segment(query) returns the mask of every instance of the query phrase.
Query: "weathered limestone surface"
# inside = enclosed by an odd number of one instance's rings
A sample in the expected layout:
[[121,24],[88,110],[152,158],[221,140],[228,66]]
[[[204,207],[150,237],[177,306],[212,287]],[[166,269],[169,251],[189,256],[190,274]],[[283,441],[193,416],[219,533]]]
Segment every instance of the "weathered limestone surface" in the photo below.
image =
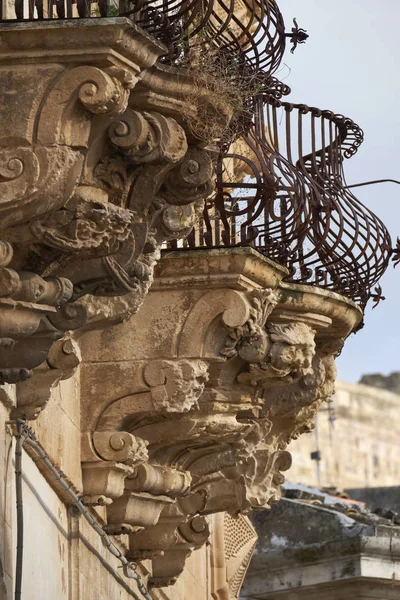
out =
[[[185,113],[196,110],[184,101],[192,83],[186,78],[179,84],[176,72],[154,64],[164,48],[126,19],[9,23],[0,26],[0,340],[1,428],[6,433],[5,421],[22,417],[34,422],[33,428],[50,458],[78,494],[83,494],[81,460],[86,449],[81,449],[80,350],[71,332],[82,329],[89,316],[90,327],[103,327],[124,319],[138,310],[151,284],[163,242],[188,234],[211,189],[212,156],[196,138],[186,136]],[[63,583],[49,559],[49,588],[34,587],[25,580],[32,598],[99,598],[99,589],[108,596],[126,597],[119,584],[105,584],[110,559],[95,533],[89,531],[83,535],[94,540],[91,547],[80,544],[73,550],[71,537],[68,553],[84,562],[79,566],[66,563]],[[15,536],[15,517],[10,517],[12,475],[9,433],[1,437],[1,463],[6,477],[1,481],[0,580],[10,599],[13,572],[11,531]],[[132,461],[119,450],[121,441],[119,434],[110,442],[100,431],[95,446],[108,459],[117,447],[110,483],[111,496],[122,494],[126,477],[146,454],[143,442],[130,449]],[[59,509],[50,502],[57,528],[63,527],[69,501],[34,454],[29,451],[39,470],[32,476],[34,488],[40,490],[46,501],[50,483],[59,495]],[[52,518],[44,509],[43,515],[36,512],[25,563],[38,567],[38,540],[43,529],[51,539],[48,552],[55,550],[54,530],[47,529]],[[160,512],[144,496],[136,498],[146,522],[154,523]],[[172,474],[172,493],[187,489],[187,477]],[[202,106],[211,114],[214,99],[202,91]],[[88,573],[98,573],[100,589],[85,583]],[[100,525],[107,524],[105,509],[98,509]],[[162,507],[173,502],[167,495],[158,502]],[[224,118],[219,106],[218,117],[221,121],[229,117],[229,108]],[[82,571],[76,583],[72,574]],[[27,495],[29,506],[35,501]]]
[[[22,386],[14,416],[36,417],[49,398],[48,391],[60,381],[72,375],[80,360],[71,342],[54,344],[67,331],[80,329],[88,318],[111,323],[126,318],[139,308],[153,279],[153,273],[163,242],[187,235],[212,188],[212,155],[194,138],[189,139],[184,128],[184,90],[176,72],[163,70],[154,66],[164,48],[125,18],[113,19],[23,23],[0,25],[0,268],[0,381],[23,384],[37,367],[43,393],[34,395],[28,385]],[[212,112],[212,96],[202,99]],[[122,297],[113,303],[103,299]],[[155,90],[164,89],[162,98]]]
[[[24,451],[23,460],[23,486],[25,529],[29,534],[24,537],[24,550],[23,589],[31,600],[73,599],[97,600],[117,597],[126,600],[139,593],[133,581],[125,579],[116,559],[110,555],[97,534],[69,507],[59,498],[28,455]],[[207,598],[235,598],[245,573],[256,539],[255,532],[245,517],[233,519],[227,515],[217,515],[217,521],[211,520],[212,546],[206,545],[195,551],[188,558],[184,573],[173,588],[151,590],[154,600],[203,600]],[[1,575],[0,598],[4,600],[12,600],[15,568],[15,497],[13,481],[12,453],[9,449],[12,439],[10,434],[7,438],[7,456],[1,455],[3,465],[9,463],[2,484],[7,480],[8,490],[2,489],[2,518],[0,522],[0,545]],[[138,568],[144,579],[148,576],[151,565],[150,561],[142,561]],[[127,548],[128,536],[118,536],[113,539],[123,552]],[[102,523],[100,513],[97,520]],[[213,571],[217,576],[210,576]]]
[[[308,287],[281,283],[286,271],[250,249],[172,252],[165,255],[157,271],[157,277],[138,314],[122,324],[106,330],[87,332],[80,340],[83,361],[81,367],[81,406],[83,477],[84,496],[88,503],[107,505],[108,530],[130,532],[130,555],[135,559],[153,557],[153,585],[164,586],[175,581],[178,552],[183,560],[194,548],[199,547],[210,537],[207,515],[227,511],[233,516],[254,509],[267,508],[279,499],[283,473],[290,465],[290,455],[285,449],[291,439],[312,428],[314,415],[322,402],[332,394],[335,375],[334,358],[345,338],[359,320],[360,314],[355,305],[335,294]],[[146,501],[146,513],[140,513],[140,504]]]
[[[24,562],[22,588],[27,598],[34,600],[59,600],[79,599],[96,600],[117,597],[123,600],[131,599],[138,590],[133,582],[123,577],[118,561],[109,553],[98,536],[83,519],[79,517],[64,504],[45,480],[29,456],[24,453],[23,460],[24,481],[23,485],[25,528],[28,533],[24,538]],[[12,537],[5,555],[7,594],[5,600],[13,599],[12,582],[15,571],[15,524]],[[15,523],[15,495],[11,494],[10,501],[11,522]],[[146,569],[144,564],[140,572],[146,577]],[[119,547],[124,548],[123,538]]]

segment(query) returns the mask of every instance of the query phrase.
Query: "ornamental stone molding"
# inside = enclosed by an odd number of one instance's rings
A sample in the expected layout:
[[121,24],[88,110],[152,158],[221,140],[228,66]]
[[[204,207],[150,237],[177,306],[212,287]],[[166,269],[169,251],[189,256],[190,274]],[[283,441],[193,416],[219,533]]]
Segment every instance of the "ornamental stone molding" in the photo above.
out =
[[[287,447],[292,439],[313,428],[313,419],[321,404],[332,395],[336,374],[334,361],[346,338],[361,320],[361,312],[355,304],[339,295],[319,288],[283,283],[286,270],[249,248],[166,252],[157,268],[155,280],[138,313],[122,324],[102,331],[88,331],[79,339],[82,354],[81,377],[82,468],[85,500],[91,504],[104,504],[107,511],[107,528],[111,533],[129,533],[129,555],[132,560],[152,559],[152,585],[164,587],[173,583],[183,569],[186,557],[210,538],[210,516],[226,512],[233,520],[255,509],[266,509],[280,499],[280,486],[292,461]],[[217,591],[215,597],[229,597]]]
[[[54,341],[62,338],[67,331],[99,326],[126,318],[137,311],[149,289],[162,244],[188,234],[213,187],[212,155],[193,136],[186,133],[184,115],[193,110],[185,101],[192,82],[186,77],[181,84],[177,71],[155,65],[164,48],[153,38],[124,18],[98,20],[16,23],[0,24],[0,303],[1,321],[0,354],[0,383],[22,383],[39,368],[35,379],[43,397],[27,402],[31,392],[26,390],[15,415],[32,418],[39,413],[57,377],[48,355]],[[148,371],[156,403],[169,403],[150,367]],[[212,107],[213,98],[199,91],[204,106]],[[194,392],[193,398],[181,399],[189,408],[196,400]],[[162,367],[174,371],[175,365]]]

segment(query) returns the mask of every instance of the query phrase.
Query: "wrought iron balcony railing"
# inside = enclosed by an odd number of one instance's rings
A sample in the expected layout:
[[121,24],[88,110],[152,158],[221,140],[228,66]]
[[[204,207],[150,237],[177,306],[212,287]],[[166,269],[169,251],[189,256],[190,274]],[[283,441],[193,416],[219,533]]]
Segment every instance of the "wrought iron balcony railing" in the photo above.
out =
[[281,62],[285,47],[286,38],[293,34],[286,34],[283,19],[275,0],[111,0],[0,0],[0,17],[2,21],[15,19],[19,21],[36,19],[40,20],[122,16],[126,16],[165,44],[168,49],[167,59],[172,62],[180,55],[185,53],[190,46],[206,46],[209,51],[221,51],[255,70],[263,70],[268,73],[275,71]]
[[318,285],[341,293],[364,305],[370,296],[370,291],[387,267],[391,250],[391,240],[387,229],[374,213],[362,205],[346,187],[343,170],[343,159],[353,156],[363,140],[363,132],[354,122],[340,115],[299,104],[295,105],[267,96],[258,99],[253,122],[247,135],[233,143],[227,152],[221,155],[217,163],[215,195],[206,203],[203,218],[182,247],[192,248],[249,245],[289,268],[291,281]]

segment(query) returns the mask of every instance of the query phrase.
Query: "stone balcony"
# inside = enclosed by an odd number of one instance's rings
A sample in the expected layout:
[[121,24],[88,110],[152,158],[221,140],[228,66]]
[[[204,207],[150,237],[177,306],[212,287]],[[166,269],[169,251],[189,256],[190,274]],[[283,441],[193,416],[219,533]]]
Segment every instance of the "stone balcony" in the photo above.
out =
[[[35,367],[43,363],[54,340],[61,337],[64,331],[80,328],[91,314],[90,302],[76,302],[83,296],[129,296],[130,313],[137,310],[151,283],[154,266],[159,258],[161,243],[190,233],[196,216],[211,188],[212,164],[210,156],[193,137],[189,140],[184,129],[184,115],[196,109],[185,100],[190,81],[180,82],[176,70],[154,66],[164,47],[125,18],[0,25],[2,45],[0,50],[1,136],[0,174],[1,266],[2,343],[0,350],[1,379],[3,383],[18,383],[28,378]],[[200,91],[201,103],[212,114],[212,98]],[[114,319],[122,317],[116,307]]]
[[[215,211],[213,200],[219,151],[213,140],[198,136],[188,122],[212,120],[222,133],[232,117],[232,107],[209,90],[200,88],[185,69],[159,63],[166,50],[162,43],[125,18],[0,24],[0,320],[0,381],[8,418],[29,420],[53,462],[62,468],[72,487],[108,534],[127,537],[124,551],[130,560],[144,562],[153,588],[174,584],[191,553],[210,541],[217,550],[223,527],[235,520],[246,533],[246,553],[234,573],[236,594],[255,538],[244,515],[255,509],[267,509],[280,498],[280,486],[292,461],[287,448],[292,439],[311,429],[320,404],[331,396],[336,374],[334,361],[349,334],[362,323],[362,310],[352,300],[320,286],[295,283],[288,269],[253,248],[246,232],[238,247],[165,250],[168,245],[185,246],[180,241]],[[294,190],[301,188],[304,199],[312,186],[303,174],[284,197],[296,208]],[[223,569],[214,580],[214,597],[225,600],[229,578]],[[314,212],[308,211],[314,228],[307,233],[307,243],[318,235]],[[324,235],[318,258],[330,267]],[[275,188],[266,176],[261,192],[264,200]],[[381,273],[388,261],[388,247],[377,269]],[[298,256],[303,256],[294,228],[291,243],[296,243]],[[40,465],[43,475],[54,485],[47,468]],[[288,177],[292,181],[297,168],[291,164]],[[334,269],[331,285],[340,280]],[[69,500],[54,486],[66,505]]]

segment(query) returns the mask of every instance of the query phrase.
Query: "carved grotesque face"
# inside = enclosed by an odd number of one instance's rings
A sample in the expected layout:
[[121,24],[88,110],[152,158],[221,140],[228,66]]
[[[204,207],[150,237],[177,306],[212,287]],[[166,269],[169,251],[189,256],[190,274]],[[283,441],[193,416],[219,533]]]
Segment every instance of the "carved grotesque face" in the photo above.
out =
[[273,368],[280,372],[288,374],[290,373],[294,376],[303,376],[311,371],[312,367],[312,361],[315,353],[314,330],[302,323],[297,324],[277,325],[269,325],[269,331],[270,337],[273,344],[270,351],[270,363]]

